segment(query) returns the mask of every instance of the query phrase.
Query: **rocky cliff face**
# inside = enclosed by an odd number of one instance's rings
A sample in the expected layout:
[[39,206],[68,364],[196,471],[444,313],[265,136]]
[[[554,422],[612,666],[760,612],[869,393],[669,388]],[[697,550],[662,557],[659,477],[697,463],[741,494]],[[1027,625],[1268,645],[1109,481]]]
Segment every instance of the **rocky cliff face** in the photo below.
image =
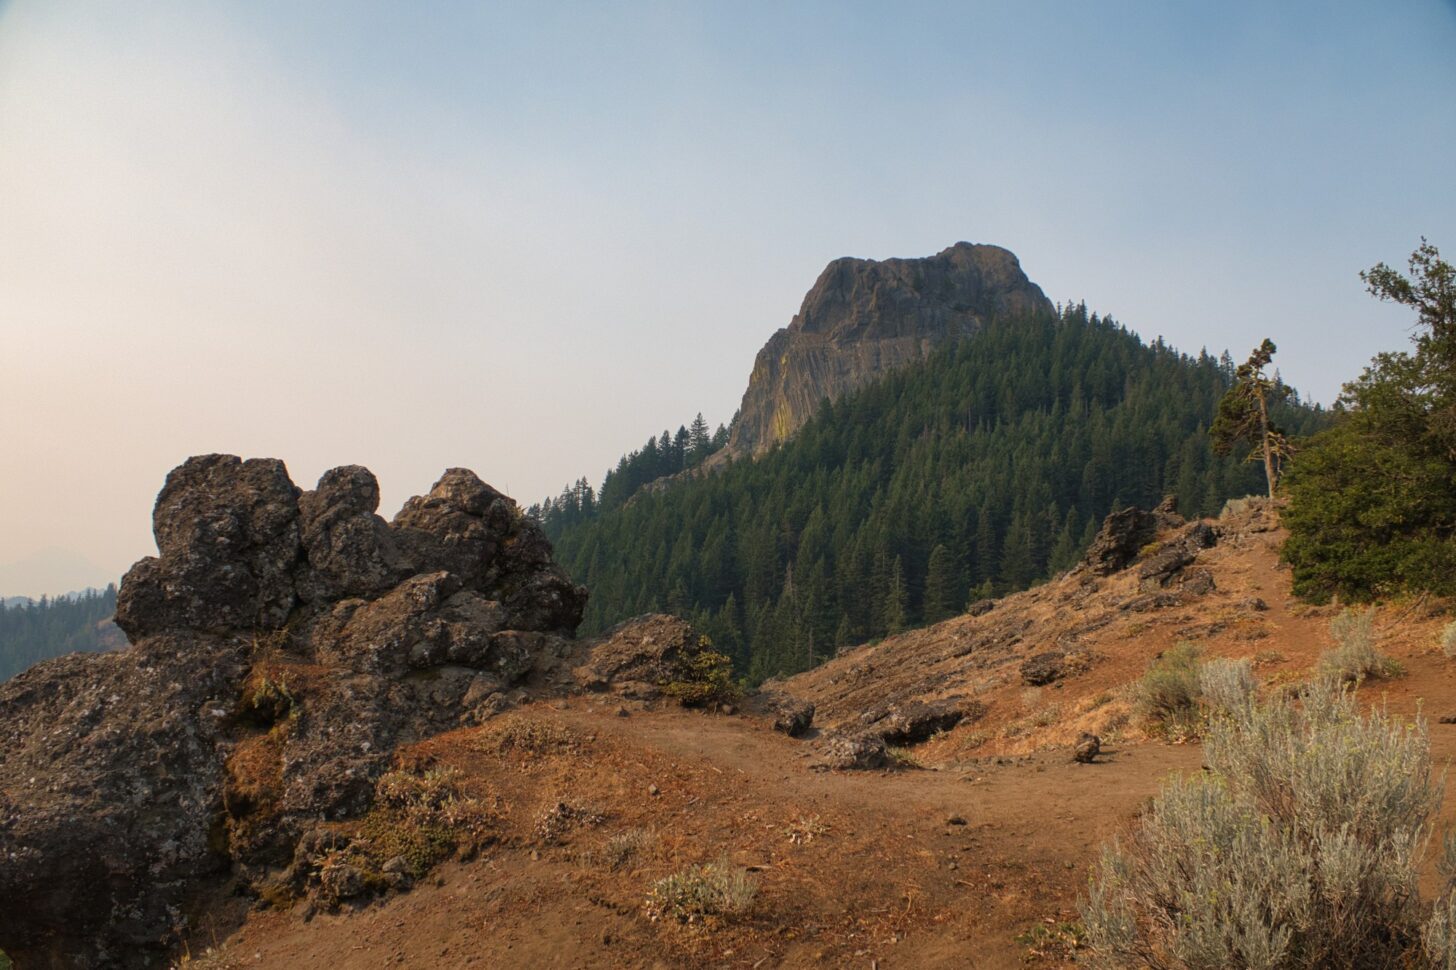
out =
[[[0,687],[0,948],[25,967],[154,966],[185,923],[199,889],[232,878],[241,892],[306,894],[323,883],[337,899],[366,876],[340,862],[354,836],[336,824],[369,811],[399,746],[487,717],[511,703],[509,693],[530,676],[547,677],[567,654],[587,596],[553,564],[549,542],[509,499],[464,469],[449,469],[428,495],[411,499],[391,523],[375,515],[379,493],[373,474],[357,465],[333,469],[307,493],[295,487],[280,461],[213,455],[189,459],[169,475],[154,508],[154,530],[161,556],[138,561],[121,583],[116,619],[134,646],[114,654],[70,656],[40,664]],[[406,877],[398,871],[371,874],[381,884]]]
[[1054,312],[1049,299],[1024,275],[1014,254],[999,247],[961,242],[931,257],[916,259],[838,259],[827,265],[789,326],[775,333],[759,353],[726,452],[735,456],[760,454],[787,438],[811,417],[823,399],[834,400],[900,365],[921,360],[945,342],[970,334],[994,318],[1013,318]]

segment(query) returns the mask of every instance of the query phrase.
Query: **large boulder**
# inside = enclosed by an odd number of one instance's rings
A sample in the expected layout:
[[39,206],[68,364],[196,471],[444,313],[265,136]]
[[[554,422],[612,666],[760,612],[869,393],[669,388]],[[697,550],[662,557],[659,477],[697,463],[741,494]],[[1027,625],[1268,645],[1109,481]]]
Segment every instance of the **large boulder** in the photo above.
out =
[[74,654],[41,664],[0,685],[0,900],[0,947],[21,967],[98,967],[136,965],[184,925],[187,898],[200,882],[228,867],[212,836],[217,823],[227,747],[225,727],[246,668],[247,640],[239,637],[170,632],[144,638],[128,650],[104,654]]
[[379,501],[379,487],[374,474],[364,467],[353,465],[331,469],[321,477],[315,490],[302,493],[298,501],[301,539],[308,567],[299,574],[298,587],[299,597],[310,603],[376,595],[394,586],[405,574],[401,553],[389,527],[376,513]]
[[391,525],[377,515],[379,486],[368,469],[349,465],[326,472],[312,492],[299,491],[279,460],[210,455],[190,459],[168,475],[152,516],[159,556],[139,561],[122,580],[116,618],[134,645],[115,654],[64,657],[41,664],[0,687],[0,948],[24,967],[132,967],[164,963],[166,946],[185,928],[188,897],[229,876],[258,891],[319,827],[365,814],[398,745],[480,720],[501,706],[502,691],[559,662],[580,619],[586,596],[552,561],[549,542],[513,502],[465,469],[449,469],[427,495],[409,500]]
[[116,622],[133,642],[147,635],[168,630],[266,630],[281,627],[296,604],[295,570],[301,553],[298,519],[298,489],[293,485],[282,462],[275,459],[242,460],[229,454],[192,457],[169,474],[154,507],[153,529],[160,556],[139,561],[123,579],[118,595]]
[[820,758],[810,766],[820,770],[869,770],[887,767],[891,761],[885,740],[877,734],[867,733],[842,733],[836,732],[824,737],[819,746]]
[[638,699],[652,699],[660,696],[662,687],[683,677],[688,662],[707,647],[707,641],[685,620],[666,614],[646,614],[626,621],[586,646],[584,655],[572,671],[575,681],[584,689],[598,691],[610,689],[620,694]]
[[499,575],[497,556],[514,519],[514,503],[466,469],[452,468],[447,471],[427,495],[410,498],[391,522],[392,528],[414,570],[418,573],[426,565],[449,572],[455,584],[476,588],[488,585]]
[[1123,569],[1135,559],[1139,551],[1156,537],[1159,522],[1155,514],[1136,508],[1126,508],[1109,514],[1084,556],[1083,563],[1095,575],[1109,575]]
[[955,697],[941,700],[929,701],[911,700],[878,708],[863,715],[861,721],[866,727],[866,732],[882,738],[888,745],[899,746],[918,744],[941,732],[949,730],[964,721],[974,721],[985,715],[985,706],[979,702]]
[[1196,560],[1200,552],[1215,545],[1217,541],[1217,532],[1208,523],[1198,522],[1186,528],[1173,539],[1165,543],[1148,557],[1139,568],[1138,573],[1141,588],[1145,591],[1152,591],[1169,586],[1172,582],[1185,568]]

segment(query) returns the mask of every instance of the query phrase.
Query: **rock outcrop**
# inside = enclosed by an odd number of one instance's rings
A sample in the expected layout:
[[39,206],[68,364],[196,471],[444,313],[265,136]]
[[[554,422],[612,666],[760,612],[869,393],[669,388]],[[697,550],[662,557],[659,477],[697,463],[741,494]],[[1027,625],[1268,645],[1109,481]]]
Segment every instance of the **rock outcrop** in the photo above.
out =
[[691,676],[690,667],[692,660],[709,647],[708,641],[685,620],[666,614],[646,614],[623,622],[603,636],[585,645],[572,668],[572,677],[581,689],[594,692],[610,690],[625,698],[636,700],[654,700],[662,696],[664,688]]
[[1054,307],[1039,288],[1027,279],[1013,253],[999,247],[961,242],[931,257],[916,259],[836,259],[824,269],[789,326],[776,332],[759,352],[724,456],[758,455],[790,436],[812,416],[825,398],[834,400],[901,365],[924,359],[939,345],[972,333],[994,318],[1011,319],[1053,313]]
[[336,848],[345,837],[327,826],[367,811],[398,746],[477,720],[508,704],[504,692],[561,662],[587,597],[553,564],[549,542],[513,502],[464,469],[449,469],[427,496],[413,498],[389,524],[376,514],[379,492],[373,474],[357,466],[333,469],[309,493],[294,487],[281,461],[214,455],[191,458],[168,475],[152,516],[159,556],[138,561],[121,582],[116,619],[134,646],[112,654],[69,656],[41,664],[0,686],[0,941],[0,947],[23,967],[155,966],[186,923],[189,900],[201,889],[229,878],[253,893],[310,876],[297,867],[310,845]]

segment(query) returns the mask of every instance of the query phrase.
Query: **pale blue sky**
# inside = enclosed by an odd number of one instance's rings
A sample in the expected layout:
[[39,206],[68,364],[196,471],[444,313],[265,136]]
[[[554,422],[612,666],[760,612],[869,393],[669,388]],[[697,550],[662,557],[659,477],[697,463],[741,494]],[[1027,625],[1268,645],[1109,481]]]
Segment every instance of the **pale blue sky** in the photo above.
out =
[[[1356,272],[1379,260],[1401,262],[1422,235],[1456,253],[1456,6],[1449,2],[1333,3],[678,4],[102,3],[15,0],[0,12],[0,454],[0,594],[35,593],[103,580],[150,550],[149,508],[166,471],[191,452],[282,456],[303,487],[334,463],[364,462],[381,477],[386,516],[450,465],[465,465],[529,503],[585,472],[595,481],[618,454],[701,410],[714,424],[732,417],[758,346],[790,318],[821,267],[834,256],[921,256],[963,239],[1008,246],[1054,300],[1083,299],[1149,338],[1240,354],[1269,334],[1285,377],[1326,403],[1375,351],[1403,345],[1407,317],[1364,296]],[[8,578],[4,565],[36,556],[30,581]]]

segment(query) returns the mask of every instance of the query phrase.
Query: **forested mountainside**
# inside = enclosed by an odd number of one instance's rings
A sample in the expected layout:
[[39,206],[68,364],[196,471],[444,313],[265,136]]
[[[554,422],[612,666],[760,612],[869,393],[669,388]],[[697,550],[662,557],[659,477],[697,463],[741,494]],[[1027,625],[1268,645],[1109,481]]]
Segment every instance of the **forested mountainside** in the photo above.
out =
[[[1077,304],[1052,317],[1001,319],[836,402],[826,402],[791,440],[757,459],[729,461],[721,473],[686,480],[604,510],[595,505],[590,489],[580,488],[538,510],[560,563],[591,592],[582,632],[593,633],[635,614],[662,609],[691,618],[755,680],[809,668],[836,649],[954,615],[976,599],[1026,587],[1074,563],[1106,514],[1117,505],[1154,505],[1171,492],[1185,515],[1212,514],[1227,498],[1263,491],[1262,471],[1239,455],[1216,457],[1206,431],[1234,374],[1231,359],[1182,355],[1158,340],[1149,345],[1114,321]],[[1292,398],[1277,418],[1296,438],[1323,428],[1327,415]]]
[[113,583],[103,591],[89,590],[83,593],[60,597],[0,604],[0,682],[41,661],[75,651],[91,652],[119,648],[126,644],[125,636],[110,620],[115,611],[117,590]]

